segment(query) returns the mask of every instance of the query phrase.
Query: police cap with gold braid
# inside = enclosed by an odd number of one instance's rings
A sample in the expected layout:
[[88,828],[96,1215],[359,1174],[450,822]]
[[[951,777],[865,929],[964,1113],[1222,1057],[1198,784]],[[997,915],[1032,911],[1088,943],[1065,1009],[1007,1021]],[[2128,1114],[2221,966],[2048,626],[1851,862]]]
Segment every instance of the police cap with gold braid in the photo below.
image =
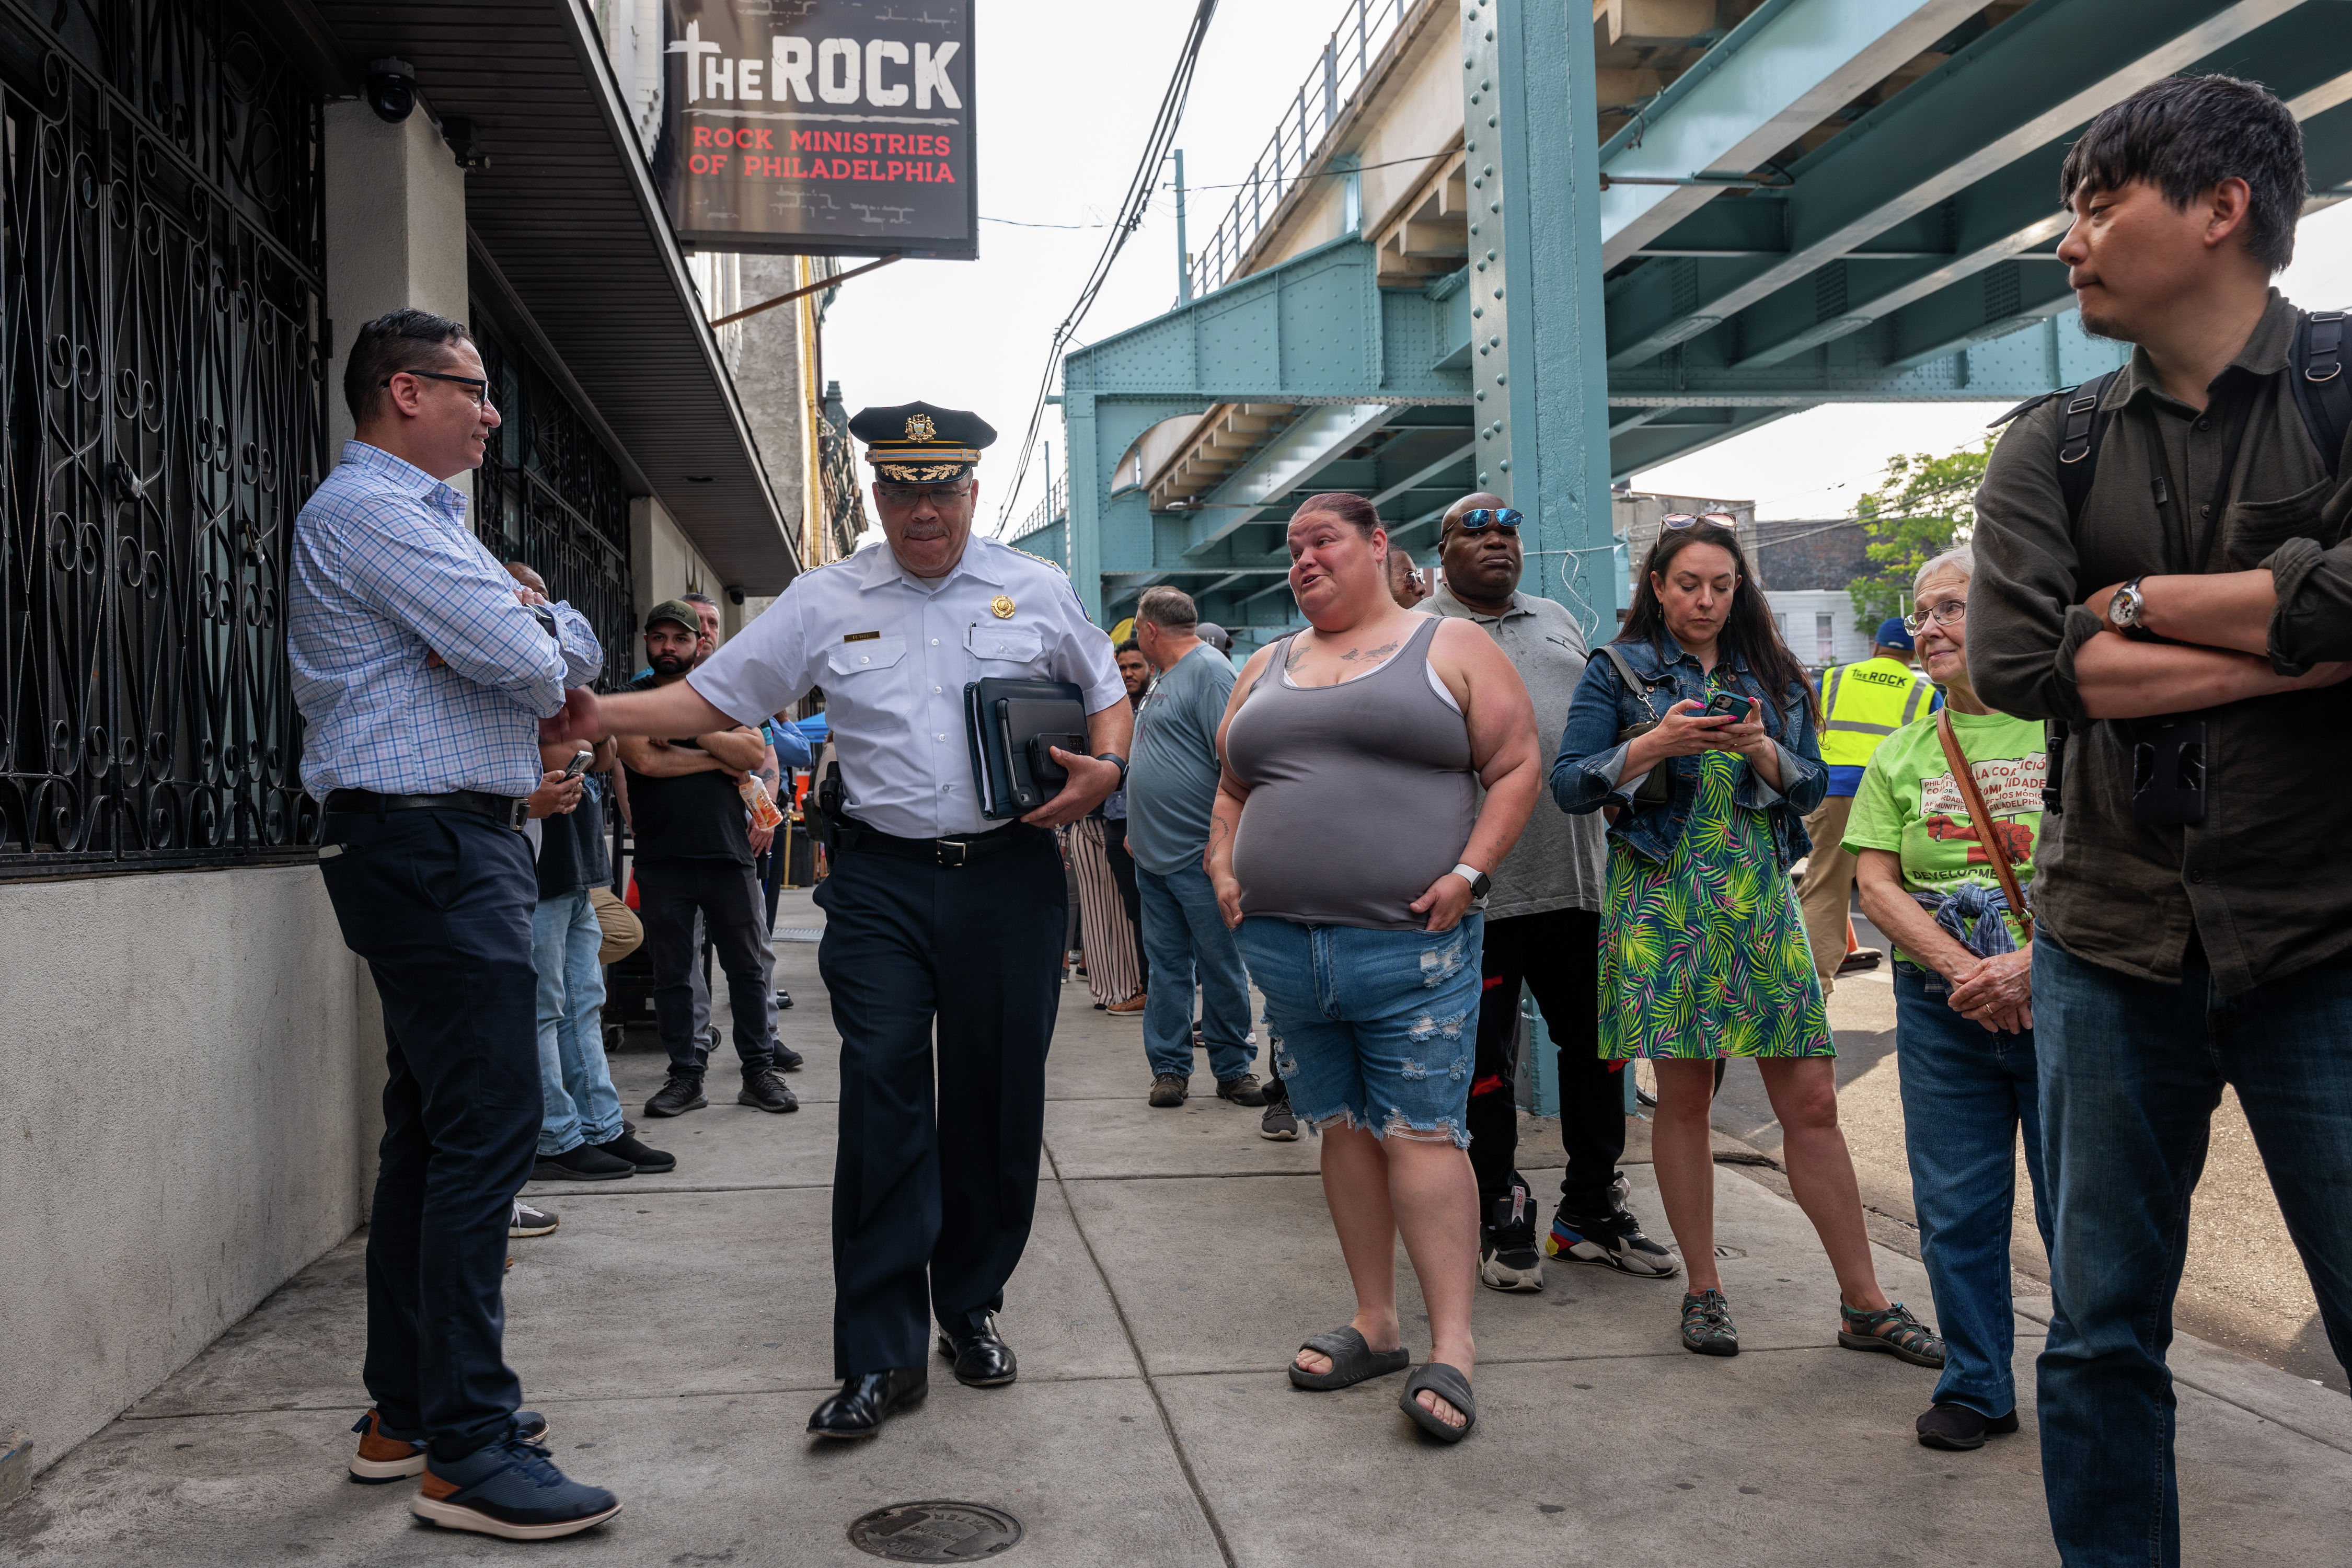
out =
[[976,415],[916,402],[900,406],[865,409],[849,420],[849,434],[866,444],[866,457],[882,481],[903,484],[949,483],[962,479],[980,461],[982,451],[997,438],[996,431]]

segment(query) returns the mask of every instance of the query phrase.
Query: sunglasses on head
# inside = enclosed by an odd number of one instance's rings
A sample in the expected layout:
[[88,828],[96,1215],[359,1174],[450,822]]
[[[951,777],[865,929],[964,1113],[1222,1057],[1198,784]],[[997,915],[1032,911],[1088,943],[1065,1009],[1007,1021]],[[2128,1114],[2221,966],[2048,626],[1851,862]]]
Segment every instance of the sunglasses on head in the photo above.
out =
[[1522,514],[1516,510],[1508,508],[1477,508],[1465,511],[1455,520],[1455,526],[1465,532],[1477,533],[1491,526],[1515,532],[1523,521]]
[[1737,518],[1731,514],[1718,511],[1713,511],[1702,514],[1694,514],[1680,512],[1665,514],[1658,520],[1663,528],[1678,530],[1691,528],[1702,522],[1711,523],[1726,529],[1735,529],[1738,526]]

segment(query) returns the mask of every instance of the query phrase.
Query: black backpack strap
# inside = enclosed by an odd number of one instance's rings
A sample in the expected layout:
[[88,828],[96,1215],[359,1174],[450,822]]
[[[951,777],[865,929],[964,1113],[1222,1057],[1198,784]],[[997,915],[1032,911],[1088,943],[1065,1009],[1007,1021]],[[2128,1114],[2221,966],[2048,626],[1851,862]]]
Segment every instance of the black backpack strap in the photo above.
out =
[[2296,333],[2291,355],[2291,382],[2308,432],[2320,450],[2331,479],[2336,475],[2346,437],[2352,428],[2352,376],[2347,375],[2344,362],[2347,314],[2342,311],[2305,312]]
[[2059,482],[2065,503],[2070,529],[2076,523],[2094,480],[2098,449],[2113,415],[2099,405],[2120,371],[2111,371],[2079,385],[2063,398],[2063,425],[2057,456]]

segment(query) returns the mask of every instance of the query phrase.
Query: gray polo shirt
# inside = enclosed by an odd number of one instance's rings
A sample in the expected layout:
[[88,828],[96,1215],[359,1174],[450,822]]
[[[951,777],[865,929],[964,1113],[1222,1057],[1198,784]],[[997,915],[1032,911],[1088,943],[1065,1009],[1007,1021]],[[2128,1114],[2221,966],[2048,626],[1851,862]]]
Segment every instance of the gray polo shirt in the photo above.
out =
[[1202,643],[1155,679],[1137,711],[1127,795],[1129,851],[1142,868],[1160,877],[1200,867],[1208,838],[1212,809],[1222,770],[1216,749],[1216,732],[1236,678],[1229,658]]
[[[1601,912],[1605,904],[1605,825],[1599,813],[1573,816],[1559,810],[1545,789],[1524,831],[1501,865],[1489,870],[1493,885],[1485,911],[1490,921],[1568,908]],[[1547,779],[1562,736],[1570,706],[1587,663],[1587,647],[1580,626],[1564,605],[1549,599],[1515,592],[1511,608],[1498,618],[1470,609],[1442,583],[1422,607],[1441,616],[1472,620],[1485,628],[1505,651],[1527,686],[1534,706],[1541,773]]]

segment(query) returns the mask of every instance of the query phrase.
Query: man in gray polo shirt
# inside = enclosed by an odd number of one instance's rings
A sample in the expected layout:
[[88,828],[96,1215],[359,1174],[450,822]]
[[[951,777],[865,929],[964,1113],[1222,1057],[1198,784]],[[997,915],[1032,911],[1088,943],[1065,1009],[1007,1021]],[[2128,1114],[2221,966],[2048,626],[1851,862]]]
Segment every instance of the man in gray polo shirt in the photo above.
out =
[[1264,1106],[1266,1099],[1254,1073],[1247,973],[1202,863],[1221,771],[1215,735],[1236,676],[1228,658],[1198,638],[1195,603],[1179,589],[1163,586],[1146,590],[1138,606],[1133,631],[1139,647],[1159,673],[1138,712],[1127,790],[1128,847],[1136,863],[1142,914],[1142,935],[1151,976],[1144,1018],[1145,1047],[1154,1075],[1150,1104],[1171,1109],[1186,1102],[1193,1063],[1192,1011],[1196,977],[1202,999],[1202,1035],[1221,1098],[1245,1106]]
[[[1514,847],[1492,871],[1482,957],[1484,984],[1467,1121],[1481,1203],[1481,1279],[1498,1290],[1538,1290],[1543,1254],[1607,1267],[1638,1277],[1667,1279],[1680,1270],[1673,1253],[1646,1237],[1625,1205],[1618,1165],[1625,1142],[1622,1079],[1597,1052],[1598,942],[1606,886],[1603,824],[1597,815],[1572,816],[1539,805]],[[1582,630],[1562,604],[1516,591],[1523,566],[1518,514],[1491,494],[1475,493],[1456,501],[1440,524],[1441,582],[1424,608],[1481,624],[1507,654],[1530,693],[1548,766],[1588,658]],[[1517,1131],[1512,1049],[1523,983],[1531,990],[1557,1047],[1562,1138],[1568,1160],[1557,1216],[1538,1250],[1532,1191],[1514,1168]]]

